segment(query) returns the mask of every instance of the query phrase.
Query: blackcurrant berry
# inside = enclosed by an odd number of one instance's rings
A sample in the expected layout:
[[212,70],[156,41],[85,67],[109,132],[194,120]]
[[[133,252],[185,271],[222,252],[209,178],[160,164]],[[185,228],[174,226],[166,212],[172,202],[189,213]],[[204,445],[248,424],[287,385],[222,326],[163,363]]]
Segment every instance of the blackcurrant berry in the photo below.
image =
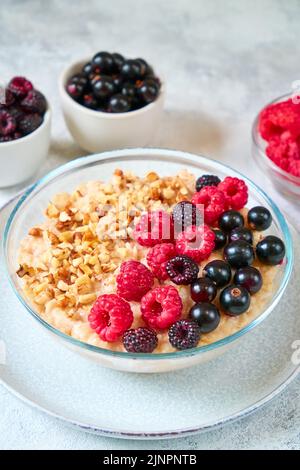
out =
[[136,88],[132,83],[128,82],[122,86],[122,90],[121,91],[122,95],[126,96],[131,99],[133,99],[136,95]]
[[211,302],[216,297],[217,291],[217,287],[215,283],[215,282],[208,278],[199,278],[192,283],[191,286],[190,293],[191,291],[191,298],[196,302]]
[[242,240],[238,240],[230,243],[224,248],[224,258],[233,268],[238,268],[246,266],[251,265],[254,259],[254,251],[252,246],[248,243]]
[[141,68],[141,64],[136,60],[129,59],[124,62],[121,69],[121,73],[125,80],[126,79],[137,80],[140,76]]
[[92,60],[92,63],[96,66],[100,68],[101,73],[110,73],[113,69],[114,64],[114,60],[111,54],[103,51],[104,52],[99,52],[95,54]]
[[130,109],[130,100],[125,96],[121,94],[116,94],[110,98],[109,105],[109,110],[113,113],[121,113],[128,112]]
[[234,276],[234,284],[242,286],[247,289],[250,294],[254,294],[260,290],[262,286],[263,281],[262,276],[259,270],[252,266],[247,266],[237,270]]
[[223,213],[219,218],[219,225],[220,229],[227,233],[231,232],[234,229],[238,227],[242,227],[244,224],[244,218],[240,212],[233,210],[228,210]]
[[244,227],[237,227],[230,232],[229,237],[229,241],[231,242],[241,240],[245,241],[248,243],[252,244],[253,242],[253,236],[252,231]]
[[222,287],[229,283],[231,279],[232,274],[230,265],[226,262],[222,260],[213,260],[206,265],[203,270],[203,275],[211,280],[216,283],[217,287]]
[[93,80],[92,85],[93,91],[96,97],[102,99],[108,98],[109,97],[113,94],[115,90],[114,87],[114,83],[112,77],[104,75],[102,75],[102,76]]
[[269,210],[266,208],[262,206],[256,206],[249,210],[247,217],[249,226],[254,230],[262,231],[267,229],[271,226],[272,222],[272,216]]
[[140,85],[137,89],[139,95],[144,102],[148,104],[152,102],[157,98],[159,91],[159,87],[155,81],[150,79],[145,79]]
[[224,288],[220,295],[220,303],[221,307],[228,315],[235,316],[239,315],[247,311],[250,305],[250,295],[247,289],[241,286],[231,285]]
[[284,258],[285,254],[285,246],[283,241],[279,238],[275,236],[269,235],[271,236],[267,236],[256,245],[256,254],[259,260],[263,263],[269,265],[276,265],[281,263]]
[[125,61],[124,57],[121,54],[117,53],[112,53],[113,62],[114,66],[114,69],[119,72],[121,71],[122,66]]
[[215,237],[215,246],[214,250],[218,250],[222,248],[226,245],[227,241],[227,236],[222,230],[218,229],[214,229]]
[[208,333],[216,329],[220,322],[220,315],[219,311],[215,305],[207,302],[198,303],[193,306],[190,310],[189,314],[189,318],[197,323],[200,329],[200,333]]

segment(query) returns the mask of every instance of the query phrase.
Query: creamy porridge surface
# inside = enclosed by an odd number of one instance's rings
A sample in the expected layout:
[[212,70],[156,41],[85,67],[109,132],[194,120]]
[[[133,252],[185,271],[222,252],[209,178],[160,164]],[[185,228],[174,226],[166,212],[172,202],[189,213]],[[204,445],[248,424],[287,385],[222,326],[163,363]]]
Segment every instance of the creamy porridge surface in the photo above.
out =
[[[168,177],[159,177],[155,172],[149,172],[143,179],[117,169],[109,183],[94,181],[82,184],[72,193],[62,193],[53,195],[45,213],[45,220],[39,225],[33,227],[21,243],[18,260],[20,265],[18,273],[22,280],[25,295],[31,305],[45,321],[64,333],[89,344],[114,350],[124,351],[122,340],[111,343],[102,341],[89,324],[88,317],[91,307],[99,294],[116,293],[116,278],[121,262],[128,260],[138,260],[147,265],[146,256],[148,249],[137,244],[132,238],[133,227],[143,212],[161,209],[170,212],[175,203],[189,199],[194,192],[195,177],[184,170],[177,175]],[[273,294],[275,278],[279,267],[264,266],[257,260],[252,264],[260,270],[263,278],[263,285],[260,291],[251,297],[250,307],[245,314],[234,317],[226,316],[221,310],[221,321],[218,327],[210,333],[202,335],[199,345],[209,344],[234,333],[245,326],[261,313]],[[193,302],[190,297],[190,286],[176,286],[183,301],[183,318],[187,316]],[[154,353],[175,351],[168,341],[167,332],[158,332],[158,346]],[[130,302],[134,317],[132,328],[144,325],[140,312],[140,302]],[[213,259],[222,259],[222,252],[216,251],[200,265],[200,275],[202,267]],[[262,232],[254,232],[255,241],[262,237]],[[174,285],[169,280],[164,283]],[[247,209],[240,211],[245,214]],[[160,285],[156,279],[155,285]]]

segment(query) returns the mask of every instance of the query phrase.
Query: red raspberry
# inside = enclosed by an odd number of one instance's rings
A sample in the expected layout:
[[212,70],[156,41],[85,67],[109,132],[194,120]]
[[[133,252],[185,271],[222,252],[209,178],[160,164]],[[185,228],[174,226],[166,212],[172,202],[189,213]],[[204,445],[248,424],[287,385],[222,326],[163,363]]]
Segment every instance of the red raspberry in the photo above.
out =
[[117,284],[117,292],[119,296],[129,301],[140,301],[143,296],[150,290],[154,282],[154,277],[152,273],[146,266],[139,262],[134,260],[126,261],[121,264],[120,272],[117,276],[116,280]]
[[157,287],[147,293],[141,300],[141,307],[142,317],[149,327],[159,329],[164,329],[168,327],[180,318],[183,306],[181,298],[176,288],[172,286],[168,285],[167,286]]
[[244,181],[238,178],[234,177],[230,177],[228,176],[218,185],[218,189],[223,192],[227,201],[228,207],[235,210],[239,210],[245,206],[248,200],[248,190],[247,186]]
[[173,241],[174,237],[174,229],[173,222],[171,216],[167,213],[163,211],[153,211],[142,215],[139,221],[135,227],[133,235],[136,241],[141,245],[150,247],[160,243],[169,242]]
[[289,131],[285,131],[280,136],[276,136],[270,139],[269,143],[266,149],[266,153],[270,159],[280,166],[279,162],[284,159],[288,160],[289,159],[300,159],[300,147],[297,141],[294,140]]
[[213,186],[204,186],[200,191],[195,193],[192,198],[192,202],[196,205],[202,204],[204,207],[204,221],[208,224],[212,225],[217,221],[219,217],[227,208],[226,204],[226,200],[223,193],[217,187]]
[[129,304],[124,300],[115,294],[105,294],[98,297],[94,304],[88,317],[88,320],[92,329],[94,329],[99,336],[101,340],[109,342],[114,342],[130,327],[133,321],[133,314]]
[[268,141],[276,135],[280,135],[283,131],[288,130],[296,139],[300,134],[300,111],[299,106],[293,103],[292,99],[288,99],[288,100],[278,103],[273,104],[265,108],[261,113],[259,119],[259,131],[262,137]]
[[166,271],[166,265],[168,261],[176,255],[176,251],[175,246],[171,243],[165,243],[156,245],[149,250],[147,256],[147,262],[153,273],[158,279],[162,281],[168,279],[168,275]]
[[33,86],[31,82],[24,77],[17,76],[17,77],[12,78],[8,85],[8,89],[18,98],[22,98],[26,96],[29,91],[33,89]]
[[177,253],[181,255],[185,255],[191,258],[196,262],[199,263],[203,260],[209,257],[214,248],[215,244],[215,233],[205,224],[199,227],[193,226],[188,227],[187,230],[179,234],[176,241],[176,249]]
[[292,160],[289,162],[288,171],[288,172],[295,176],[300,177],[300,160]]

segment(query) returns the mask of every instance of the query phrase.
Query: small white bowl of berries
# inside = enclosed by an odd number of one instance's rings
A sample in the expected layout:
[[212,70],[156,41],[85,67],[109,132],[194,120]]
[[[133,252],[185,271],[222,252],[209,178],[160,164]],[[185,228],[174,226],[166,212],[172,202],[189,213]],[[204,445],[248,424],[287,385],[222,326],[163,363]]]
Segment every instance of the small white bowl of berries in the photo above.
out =
[[59,82],[59,88],[63,112],[68,129],[76,142],[84,149],[91,153],[126,147],[142,147],[150,144],[159,125],[163,110],[164,100],[164,85],[149,64],[143,59],[127,59],[117,53],[99,52],[92,57],[78,61],[70,65],[62,72]]
[[34,88],[33,84],[25,77],[18,76],[12,78],[6,86],[0,89],[0,160],[1,164],[0,183],[0,187],[7,187],[16,185],[27,180],[35,174],[47,156],[50,141],[51,119],[51,113],[48,102],[45,97],[41,92]]

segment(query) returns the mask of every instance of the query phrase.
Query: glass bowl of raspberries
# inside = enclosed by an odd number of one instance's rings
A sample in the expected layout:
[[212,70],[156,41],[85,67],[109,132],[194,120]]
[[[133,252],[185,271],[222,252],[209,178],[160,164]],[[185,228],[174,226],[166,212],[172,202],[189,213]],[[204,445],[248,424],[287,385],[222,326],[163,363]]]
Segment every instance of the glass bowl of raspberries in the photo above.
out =
[[0,88],[0,157],[3,163],[0,178],[0,187],[6,187],[18,184],[30,178],[38,169],[47,156],[50,140],[51,114],[48,102],[43,94],[35,88],[31,81],[24,77],[20,76],[16,76],[11,79],[5,87]]
[[291,94],[286,94],[274,100],[265,106],[258,114],[253,124],[252,131],[252,153],[254,158],[264,173],[268,175],[274,185],[282,194],[296,202],[300,202],[300,98]]
[[151,66],[143,58],[133,59],[128,59],[117,53],[109,53],[104,51],[69,65],[63,72],[59,80],[59,88],[63,112],[67,126],[74,139],[83,149],[94,153],[100,151],[126,147],[142,147],[150,143],[159,125],[162,114],[165,94],[164,85]]
[[[287,222],[274,202],[250,180],[226,165],[202,156],[173,150],[147,148],[118,150],[79,158],[52,171],[20,198],[12,212],[4,232],[4,256],[8,274],[15,294],[24,307],[23,314],[30,314],[39,325],[65,346],[105,367],[130,372],[142,373],[165,372],[188,367],[214,359],[241,341],[270,315],[278,304],[288,285],[293,265],[293,242]],[[130,218],[117,216],[125,213],[119,205],[120,196],[129,209]],[[140,204],[143,200],[148,201],[145,213]],[[35,252],[34,265],[29,254]],[[119,223],[113,223],[115,212]]]

